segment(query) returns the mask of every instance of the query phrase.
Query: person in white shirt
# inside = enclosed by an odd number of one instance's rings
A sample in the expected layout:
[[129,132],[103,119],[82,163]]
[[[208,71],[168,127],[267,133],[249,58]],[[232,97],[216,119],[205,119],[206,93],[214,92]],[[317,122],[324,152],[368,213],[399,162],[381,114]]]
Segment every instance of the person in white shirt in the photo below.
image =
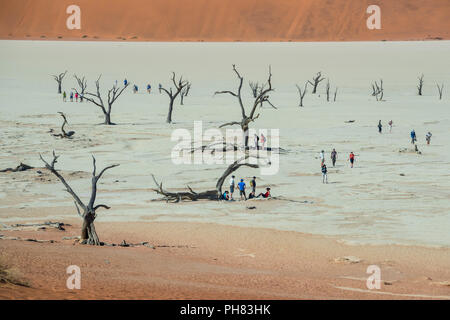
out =
[[233,175],[230,179],[230,201],[233,197],[233,196],[235,185],[235,176]]
[[432,135],[431,132],[428,132],[426,135],[426,140],[428,146],[430,144]]
[[325,161],[325,157],[324,150],[322,150],[319,155],[319,156],[321,160],[321,165],[323,165]]

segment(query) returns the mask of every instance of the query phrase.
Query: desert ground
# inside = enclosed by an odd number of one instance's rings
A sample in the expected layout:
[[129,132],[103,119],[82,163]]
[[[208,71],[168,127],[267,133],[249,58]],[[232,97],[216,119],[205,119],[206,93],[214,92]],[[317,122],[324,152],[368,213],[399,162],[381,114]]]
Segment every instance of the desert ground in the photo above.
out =
[[[126,1],[96,0],[79,0],[75,3],[70,0],[0,0],[0,39],[50,40],[117,41],[262,41],[324,41],[439,40],[450,40],[450,4],[448,0],[379,0],[375,2],[370,0],[276,0],[191,0],[187,1],[171,0],[130,0]],[[369,5],[378,5],[381,10],[381,29],[369,30],[366,25],[366,21],[370,15],[366,12]],[[81,11],[81,29],[67,29],[66,22],[70,15],[65,11],[69,6],[77,4]]]
[[[0,287],[0,298],[50,299],[55,298],[129,298],[174,299],[178,298],[369,299],[450,299],[449,245],[450,205],[449,154],[450,96],[446,88],[450,82],[450,41],[416,42],[281,43],[152,43],[0,41],[0,52],[0,169],[16,167],[20,162],[33,166],[32,170],[0,173],[0,255],[31,287],[7,284]],[[267,106],[259,110],[261,116],[250,125],[256,129],[280,129],[280,169],[276,175],[261,175],[259,169],[243,168],[236,172],[237,179],[257,176],[258,192],[269,186],[275,199],[224,202],[212,201],[166,203],[153,189],[152,173],[170,191],[184,191],[188,185],[197,191],[212,189],[227,165],[174,165],[170,156],[175,143],[170,137],[175,129],[192,129],[195,121],[202,121],[204,130],[241,119],[237,100],[228,95],[213,95],[217,90],[235,90],[238,83],[231,64],[235,64],[244,78],[243,98],[247,109],[253,101],[247,81],[265,82],[270,64],[274,91],[270,96],[277,110]],[[110,243],[134,243],[147,242],[152,245],[129,248],[84,246],[63,238],[79,235],[81,223],[71,198],[57,179],[43,167],[39,154],[50,160],[53,149],[60,157],[55,166],[84,201],[89,197],[93,154],[99,168],[116,163],[120,166],[107,171],[98,186],[98,203],[108,204],[112,209],[97,212],[96,227],[101,240]],[[68,94],[77,85],[72,75],[86,76],[90,92],[100,74],[102,92],[126,78],[140,87],[135,95],[129,87],[114,105],[112,115],[115,126],[104,126],[101,110],[91,103],[63,102],[52,75],[66,70],[63,88]],[[157,91],[158,83],[169,86],[172,70],[192,82],[192,89],[182,105],[176,102],[172,124],[165,123],[169,98]],[[326,101],[324,80],[314,96],[308,88],[303,107],[299,107],[296,84],[302,85],[320,71],[330,81],[332,93],[338,88],[336,101]],[[66,267],[72,264],[80,266],[82,273],[82,290],[66,289]],[[35,223],[56,220],[68,224],[66,231],[34,228],[9,228],[16,223]],[[368,265],[381,267],[383,283],[381,290],[367,290],[366,283]],[[66,129],[76,131],[72,139],[62,139],[51,136],[49,129],[59,130],[62,122],[58,110],[67,114],[69,124]],[[321,149],[326,150],[329,184],[322,184],[319,155]],[[371,94],[371,84],[383,78],[384,98],[378,102]],[[417,132],[419,153],[414,151],[409,135],[412,128]],[[416,87],[421,73],[425,78],[424,94],[418,97]],[[339,152],[336,167],[331,167],[329,155],[333,147]],[[15,237],[57,241],[53,243],[7,240]],[[352,150],[356,155],[356,166],[351,169],[346,158]],[[436,83],[444,85],[443,99],[439,100]],[[425,144],[425,133],[434,133],[430,145]],[[383,134],[376,132],[379,119],[383,125]],[[149,95],[145,90],[146,83],[151,83],[153,90]],[[388,120],[393,120],[392,133],[388,128]]]

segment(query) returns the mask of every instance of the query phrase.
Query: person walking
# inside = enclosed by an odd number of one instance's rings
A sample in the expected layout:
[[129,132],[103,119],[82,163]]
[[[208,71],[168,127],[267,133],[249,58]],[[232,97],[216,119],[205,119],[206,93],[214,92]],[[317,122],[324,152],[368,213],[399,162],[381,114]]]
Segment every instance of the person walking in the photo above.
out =
[[123,82],[124,84],[125,87],[128,83],[127,79],[125,78]]
[[65,90],[63,93],[63,102],[66,102],[66,95],[67,97]]
[[240,191],[240,198],[242,201],[242,195],[246,201],[247,200],[246,193],[245,194],[246,189],[246,185],[244,181],[244,179],[241,179],[239,183],[238,182],[238,186]]
[[355,156],[353,152],[351,152],[349,156],[349,160],[351,165],[351,168],[353,168],[355,160]]
[[331,158],[333,167],[335,167],[335,165],[337,158],[337,153],[335,149],[333,148],[332,152],[331,153]]
[[234,198],[233,197],[233,195],[235,187],[235,176],[233,175],[230,179],[230,199]]
[[150,95],[151,91],[151,86],[149,83],[147,86],[147,91]]
[[415,144],[416,140],[417,140],[416,138],[416,134],[414,129],[413,129],[410,134],[411,140],[411,144]]
[[75,94],[75,101],[78,102],[78,96],[79,96],[77,91]]
[[73,102],[73,92],[71,92],[70,95],[70,101]]
[[388,124],[389,126],[389,132],[391,133],[392,132],[393,122],[391,119]]
[[254,134],[254,141],[255,149],[258,150],[259,150],[259,136],[256,134]]
[[323,165],[325,161],[325,157],[324,150],[321,150],[320,154],[319,152],[319,157],[321,161],[321,165]]
[[381,120],[379,120],[378,127],[378,131],[381,135],[382,131],[382,127]]
[[253,178],[250,182],[250,186],[252,187],[252,191],[255,195],[256,193],[256,178],[254,175]]
[[323,164],[321,170],[322,171],[323,183],[329,184],[328,183],[327,172],[327,168],[325,164]]
[[428,132],[426,135],[426,140],[428,146],[430,144],[432,135],[431,132]]
[[263,150],[265,149],[266,137],[264,135],[264,134],[261,133],[261,138],[260,138],[262,151]]

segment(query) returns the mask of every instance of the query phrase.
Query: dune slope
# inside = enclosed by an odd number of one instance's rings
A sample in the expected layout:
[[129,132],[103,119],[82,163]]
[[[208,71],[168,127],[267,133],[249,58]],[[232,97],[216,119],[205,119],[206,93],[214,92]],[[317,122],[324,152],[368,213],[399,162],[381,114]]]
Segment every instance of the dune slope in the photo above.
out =
[[66,21],[69,16],[65,9],[74,2],[70,0],[0,0],[0,39],[50,39],[73,40],[120,40],[143,41],[350,41],[450,39],[450,2],[446,0],[379,0],[375,3],[381,7],[382,30],[369,30],[366,26],[366,8],[375,1],[367,0],[278,0],[130,0],[126,1],[106,0],[79,0],[75,2],[81,9],[81,30],[69,30],[66,26]]

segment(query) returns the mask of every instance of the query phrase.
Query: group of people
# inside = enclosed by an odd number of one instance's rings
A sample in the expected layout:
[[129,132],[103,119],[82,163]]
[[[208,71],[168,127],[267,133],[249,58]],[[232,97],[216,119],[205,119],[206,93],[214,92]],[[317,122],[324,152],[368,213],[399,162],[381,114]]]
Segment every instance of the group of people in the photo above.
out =
[[[417,140],[417,138],[414,128],[410,133],[411,140],[411,144],[415,144]],[[425,137],[428,146],[430,144],[432,135],[431,132],[428,131],[428,132]],[[378,131],[381,135],[383,126],[380,119],[379,122],[377,126],[378,130]],[[388,123],[389,127],[389,131],[390,133],[392,132],[393,122],[391,119]]]
[[[268,186],[265,191],[267,192],[256,195],[256,177],[254,176],[252,180],[250,182],[251,191],[248,197],[248,199],[246,195],[246,184],[242,178],[241,178],[239,183],[237,185],[239,192],[240,196],[240,200],[244,199],[244,200],[263,197],[261,198],[268,198],[271,196],[270,191],[271,190]],[[234,174],[230,179],[230,188],[222,194],[222,200],[233,200],[233,195],[235,190],[236,184]]]
[[[83,96],[78,94],[78,92],[75,92],[75,94],[72,92],[70,92],[70,97],[69,95],[70,102],[73,102],[75,97],[75,102],[78,102],[78,99],[80,99],[80,102],[83,102]],[[67,100],[67,95],[65,90],[62,94],[63,98],[63,102],[66,102]]]
[[[133,88],[133,93],[138,93],[139,89],[139,88],[136,83],[135,85],[134,83]],[[151,84],[148,83],[146,87],[147,88],[147,92],[150,93],[151,93]],[[125,87],[128,83],[128,80],[126,79],[124,79],[123,83]]]
[[[390,120],[388,123],[389,129],[390,134],[392,131],[393,124],[393,120]],[[380,119],[377,128],[378,126],[378,131],[381,135],[382,131],[382,126],[383,128],[381,121]]]
[[[417,140],[417,136],[414,129],[413,129],[410,134],[411,140],[411,144],[415,144]],[[431,141],[432,134],[429,130],[428,132],[425,136],[425,138],[427,145],[429,145]]]
[[260,149],[264,150],[265,149],[265,145],[267,140],[263,133],[259,136],[256,134],[254,134],[254,145],[255,149],[259,150]]
[[[319,157],[321,161],[322,180],[324,184],[328,184],[328,171],[327,167],[325,163],[325,151],[321,150]],[[331,161],[334,168],[337,160],[337,152],[333,147],[333,149],[330,155]],[[355,161],[355,154],[352,152],[350,152],[349,157],[348,159],[350,163],[350,167],[353,168]]]

